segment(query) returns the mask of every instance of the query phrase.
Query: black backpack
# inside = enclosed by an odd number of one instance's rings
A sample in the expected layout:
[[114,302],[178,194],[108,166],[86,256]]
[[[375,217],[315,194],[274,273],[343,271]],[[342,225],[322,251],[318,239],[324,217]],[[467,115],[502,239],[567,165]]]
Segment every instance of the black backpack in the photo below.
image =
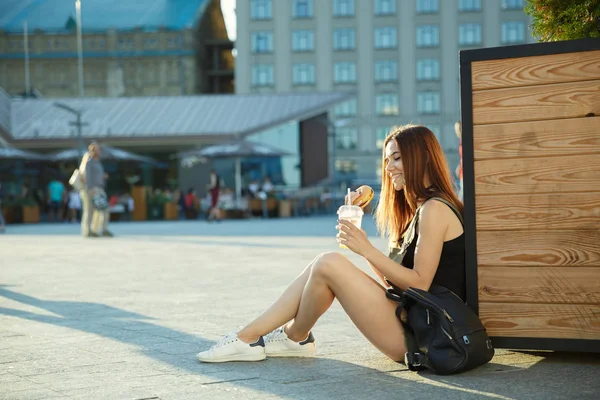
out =
[[[483,325],[473,310],[469,307],[455,294],[447,288],[437,285],[432,285],[429,292],[414,288],[410,288],[403,292],[396,288],[387,289],[387,297],[399,303],[396,313],[405,331],[405,343],[407,350],[404,361],[408,368],[413,371],[428,369],[439,375],[447,375],[460,373],[474,368],[490,361],[494,355],[494,349]],[[406,310],[406,321],[402,317],[402,310]]]
[[[395,287],[387,289],[387,297],[399,303],[396,314],[405,331],[405,343],[407,351],[404,362],[411,371],[418,371],[428,369],[439,375],[448,375],[463,372],[488,362],[494,357],[494,349],[483,325],[473,310],[464,303],[462,299],[450,290],[442,286],[433,284],[428,292],[413,287],[403,291]],[[461,215],[450,202],[438,197],[433,198],[441,201],[450,207],[464,225]],[[408,230],[414,231],[419,217],[419,210],[417,210]],[[408,242],[403,245],[403,252],[413,239],[413,235],[409,235]],[[406,315],[404,319],[402,313],[405,309]]]

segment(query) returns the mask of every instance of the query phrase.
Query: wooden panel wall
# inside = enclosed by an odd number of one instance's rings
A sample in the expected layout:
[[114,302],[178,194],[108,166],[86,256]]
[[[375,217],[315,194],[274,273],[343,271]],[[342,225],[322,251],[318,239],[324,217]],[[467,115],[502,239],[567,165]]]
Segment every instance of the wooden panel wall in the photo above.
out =
[[472,63],[473,112],[473,128],[479,300],[480,316],[490,336],[589,339],[600,339],[600,51],[586,52],[485,61]]

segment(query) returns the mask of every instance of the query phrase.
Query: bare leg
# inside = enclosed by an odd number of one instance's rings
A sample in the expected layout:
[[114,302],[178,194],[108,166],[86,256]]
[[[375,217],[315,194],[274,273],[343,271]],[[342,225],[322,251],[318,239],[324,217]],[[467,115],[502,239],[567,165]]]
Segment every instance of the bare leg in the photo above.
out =
[[374,346],[387,356],[394,360],[402,360],[405,352],[404,335],[403,330],[395,315],[397,304],[386,298],[384,288],[373,279],[356,267],[345,257],[338,253],[328,253],[320,257],[311,269],[311,273],[303,292],[299,308],[295,319],[286,326],[286,333],[291,340],[299,341],[305,338],[319,318],[330,306],[334,298],[338,299],[340,303],[355,325]]
[[253,343],[261,336],[270,332],[293,319],[298,311],[304,289],[307,282],[313,265],[318,260],[318,256],[304,270],[286,289],[280,296],[268,309],[238,332],[238,337],[243,341],[247,343]]

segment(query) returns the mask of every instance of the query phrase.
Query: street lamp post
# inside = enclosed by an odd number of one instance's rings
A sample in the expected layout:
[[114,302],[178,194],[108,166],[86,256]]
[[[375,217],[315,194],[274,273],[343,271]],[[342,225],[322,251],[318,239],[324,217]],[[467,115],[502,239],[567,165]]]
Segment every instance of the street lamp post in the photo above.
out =
[[82,48],[82,29],[81,8],[81,4],[80,0],[76,0],[75,4],[76,12],[76,18],[77,40],[78,64],[78,74],[79,92],[79,96],[82,97],[84,96],[84,88],[83,71]]
[[82,131],[83,126],[90,125],[82,121],[82,111],[73,108],[63,103],[55,102],[53,105],[58,108],[62,109],[76,116],[76,121],[69,122],[69,126],[75,126],[77,129],[77,147],[80,161],[83,156],[83,150],[84,146],[83,142]]

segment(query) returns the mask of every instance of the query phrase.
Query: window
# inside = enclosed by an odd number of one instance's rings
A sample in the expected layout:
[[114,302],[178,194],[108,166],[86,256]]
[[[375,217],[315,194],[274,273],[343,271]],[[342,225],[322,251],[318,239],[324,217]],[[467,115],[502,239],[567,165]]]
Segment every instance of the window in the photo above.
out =
[[417,109],[419,113],[424,114],[439,114],[440,110],[440,92],[421,92],[417,94]]
[[396,12],[396,0],[374,0],[374,11],[375,15],[386,15],[395,14]]
[[421,48],[430,47],[439,47],[439,27],[436,25],[424,25],[417,27],[417,47]]
[[387,93],[385,94],[381,94],[376,96],[376,111],[378,115],[399,115],[399,102],[398,95],[393,93]]
[[355,48],[355,29],[351,28],[343,28],[341,29],[335,29],[333,33],[333,44],[334,50],[351,50]]
[[502,43],[505,44],[517,43],[521,43],[525,41],[525,26],[524,22],[520,21],[510,21],[502,23]]
[[345,102],[334,107],[334,113],[335,117],[351,117],[356,116],[357,112],[357,101],[358,100],[355,99]]
[[297,52],[308,51],[314,51],[314,33],[309,30],[299,30],[292,32],[292,50]]
[[339,62],[334,64],[334,83],[352,83],[356,82],[356,63],[352,62]]
[[375,64],[375,82],[382,82],[397,81],[398,77],[397,69],[397,61],[393,60],[377,60]]
[[315,68],[313,64],[305,63],[298,64],[293,64],[293,84],[300,85],[311,85],[315,83]]
[[121,50],[130,50],[134,49],[134,43],[133,39],[125,39],[121,38],[118,42],[118,48]]
[[295,18],[309,18],[313,16],[313,0],[293,0],[292,16]]
[[395,48],[397,45],[397,29],[394,27],[383,27],[381,28],[376,28],[374,37],[375,41],[375,48],[379,49],[390,48]]
[[181,47],[182,43],[182,37],[179,35],[175,36],[172,36],[167,39],[167,47],[170,48],[177,48]]
[[252,66],[252,84],[255,86],[272,86],[274,82],[274,69],[272,64],[260,64]]
[[502,3],[501,8],[505,10],[519,10],[524,8],[524,1],[522,0],[502,0]]
[[418,14],[437,13],[439,10],[439,4],[438,0],[416,0],[416,11]]
[[355,0],[334,0],[333,7],[333,15],[339,17],[355,16]]
[[252,49],[253,53],[271,53],[273,50],[273,33],[269,31],[261,31],[259,32],[252,32],[251,37]]
[[459,45],[474,45],[482,43],[482,28],[481,24],[475,23],[468,23],[459,25]]
[[464,12],[480,11],[481,9],[481,0],[459,0],[459,11]]
[[272,4],[271,0],[250,0],[250,16],[252,20],[257,20],[272,19]]
[[345,127],[341,128],[336,128],[336,149],[356,149],[357,145],[358,138],[357,129],[354,127]]
[[[154,49],[158,47],[158,40],[155,38],[144,38],[144,48],[149,49]],[[93,48],[97,45],[94,39],[90,39],[88,43],[89,48]],[[85,41],[84,44],[85,46]]]
[[383,148],[383,144],[386,138],[390,131],[390,127],[384,127],[380,126],[376,128],[376,146],[379,150]]
[[[9,48],[12,49],[22,49],[24,48],[24,44],[23,40],[10,40],[9,43]],[[51,48],[51,41],[48,41],[49,44],[48,48]]]
[[346,174],[355,173],[357,170],[357,166],[355,161],[351,160],[341,160],[339,159],[335,161],[335,167],[336,171]]
[[440,63],[438,59],[421,59],[417,61],[417,81],[436,81],[440,79]]
[[[83,48],[86,50],[92,50],[104,47],[104,40],[102,39],[91,38],[87,38],[82,41]],[[158,45],[158,40],[155,38],[145,38],[143,42],[145,48],[156,48]]]

